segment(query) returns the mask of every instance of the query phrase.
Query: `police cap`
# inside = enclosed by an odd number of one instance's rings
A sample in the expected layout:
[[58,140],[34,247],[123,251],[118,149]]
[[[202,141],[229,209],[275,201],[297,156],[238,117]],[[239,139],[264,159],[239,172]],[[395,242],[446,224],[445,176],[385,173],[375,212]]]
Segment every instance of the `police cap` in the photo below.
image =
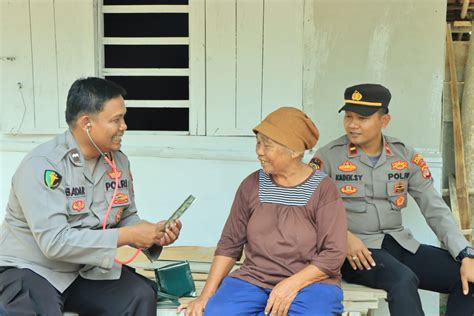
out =
[[382,85],[376,84],[361,84],[349,87],[345,91],[344,95],[345,101],[345,105],[337,112],[346,111],[351,111],[359,114],[363,116],[370,116],[381,109],[387,109],[388,113],[388,107],[391,97],[390,91]]

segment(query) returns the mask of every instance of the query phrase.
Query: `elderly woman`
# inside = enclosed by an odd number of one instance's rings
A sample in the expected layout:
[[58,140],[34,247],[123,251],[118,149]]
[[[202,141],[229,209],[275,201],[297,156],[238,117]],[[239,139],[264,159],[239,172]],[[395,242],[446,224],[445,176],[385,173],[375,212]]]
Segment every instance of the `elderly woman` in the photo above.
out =
[[[340,268],[345,258],[347,237],[344,207],[336,187],[327,175],[314,170],[302,161],[304,151],[311,148],[316,144],[319,135],[316,126],[306,114],[296,108],[282,107],[268,115],[253,131],[256,135],[256,152],[262,168],[248,176],[240,185],[217,247],[209,276],[201,295],[195,300],[178,308],[178,312],[186,308],[186,315],[216,316],[241,315],[335,315],[342,312],[342,291],[340,287]],[[245,259],[241,267],[228,275],[235,263],[241,256],[245,249]]]

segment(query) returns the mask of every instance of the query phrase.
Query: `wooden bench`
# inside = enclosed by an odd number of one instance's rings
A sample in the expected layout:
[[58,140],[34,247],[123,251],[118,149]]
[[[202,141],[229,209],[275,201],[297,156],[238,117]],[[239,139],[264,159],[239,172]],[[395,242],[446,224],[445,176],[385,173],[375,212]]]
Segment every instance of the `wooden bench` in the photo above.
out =
[[[215,248],[213,247],[181,246],[183,247],[166,247],[160,257],[160,260],[152,264],[147,259],[144,255],[140,254],[137,258],[131,265],[135,267],[138,272],[150,278],[154,278],[153,268],[166,265],[179,260],[189,260],[198,294],[204,286],[214,254]],[[344,316],[373,315],[373,312],[378,308],[380,299],[386,299],[387,296],[385,291],[343,282],[342,287],[344,294]],[[175,308],[162,308],[158,307],[157,316],[176,316]],[[119,250],[119,258],[123,259],[128,257],[133,253],[133,249],[128,249],[124,247]],[[182,298],[181,301],[186,302],[194,298]],[[238,268],[240,261],[234,268]]]

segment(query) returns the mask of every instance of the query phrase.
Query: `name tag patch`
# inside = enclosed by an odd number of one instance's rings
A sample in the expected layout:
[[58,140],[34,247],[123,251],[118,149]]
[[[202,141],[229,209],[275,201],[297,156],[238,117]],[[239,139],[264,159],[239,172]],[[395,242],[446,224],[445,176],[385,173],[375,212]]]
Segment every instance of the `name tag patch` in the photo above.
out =
[[397,180],[408,179],[408,178],[410,174],[409,172],[404,172],[406,173],[388,173],[388,180],[393,180],[393,179]]
[[84,196],[85,194],[85,187],[83,186],[80,186],[76,187],[66,187],[65,189],[65,193],[67,197],[80,196]]
[[[116,185],[115,181],[105,182],[105,189],[108,191],[112,189],[115,189]],[[118,181],[118,188],[127,188],[128,186],[128,181],[127,179],[123,179],[123,180]]]
[[335,179],[337,181],[361,181],[363,176],[364,175],[356,174],[336,174]]

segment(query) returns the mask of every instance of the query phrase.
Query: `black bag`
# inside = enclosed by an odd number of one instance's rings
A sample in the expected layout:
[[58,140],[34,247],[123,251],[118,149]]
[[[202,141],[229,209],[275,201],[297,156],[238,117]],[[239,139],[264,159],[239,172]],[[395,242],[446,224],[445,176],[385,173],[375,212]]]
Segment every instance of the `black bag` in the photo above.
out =
[[157,297],[158,302],[166,301],[170,301],[172,305],[177,306],[179,305],[178,298],[185,296],[195,296],[196,293],[195,286],[188,260],[171,264],[155,269],[155,275],[158,288]]

